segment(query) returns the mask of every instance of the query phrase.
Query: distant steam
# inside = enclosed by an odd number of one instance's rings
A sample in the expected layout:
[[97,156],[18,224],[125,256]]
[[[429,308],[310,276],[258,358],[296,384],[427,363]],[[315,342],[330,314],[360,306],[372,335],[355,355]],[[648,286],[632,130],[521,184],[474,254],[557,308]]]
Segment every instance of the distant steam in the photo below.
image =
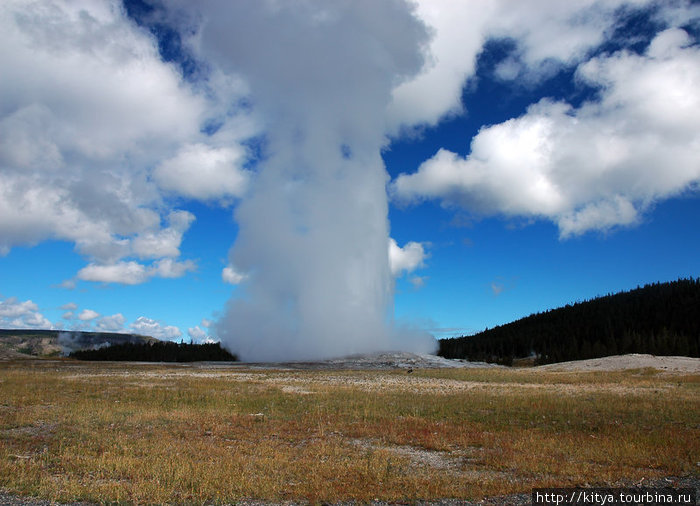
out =
[[76,334],[71,332],[62,331],[58,333],[58,343],[61,347],[61,353],[64,357],[68,355],[73,351],[79,349],[79,341]]
[[227,72],[245,77],[250,87],[254,105],[266,124],[263,159],[247,193],[234,213],[240,229],[230,257],[231,265],[246,276],[240,287],[243,294],[230,300],[215,329],[225,346],[247,360],[268,360],[314,358],[392,349],[433,352],[435,340],[427,334],[398,332],[393,325],[393,279],[389,264],[389,233],[386,188],[387,178],[380,152],[385,140],[386,112],[394,87],[420,70],[423,61],[420,49],[427,39],[425,27],[417,21],[405,1],[345,1],[331,2],[208,2],[197,42],[201,56]]
[[83,349],[98,349],[110,346],[112,343],[107,339],[96,339],[89,333],[64,331],[60,331],[58,334],[58,343],[61,348],[61,353],[63,356],[67,356],[71,353]]

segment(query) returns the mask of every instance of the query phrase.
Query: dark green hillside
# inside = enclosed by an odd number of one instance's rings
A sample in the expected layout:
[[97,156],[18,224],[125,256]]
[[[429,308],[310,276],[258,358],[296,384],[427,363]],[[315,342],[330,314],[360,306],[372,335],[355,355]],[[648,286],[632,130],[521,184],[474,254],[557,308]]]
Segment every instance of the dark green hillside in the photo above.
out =
[[638,353],[700,357],[700,279],[690,278],[667,283],[656,283],[629,291],[605,296],[537,314],[469,336],[441,340],[438,354],[444,357],[511,364],[515,358],[533,356],[538,364],[594,358],[619,354]]
[[69,356],[81,360],[106,361],[134,361],[157,362],[183,362],[206,361],[236,361],[237,357],[221,347],[219,343],[194,344],[179,343],[164,341],[150,343],[125,343],[97,349],[88,349],[76,351]]

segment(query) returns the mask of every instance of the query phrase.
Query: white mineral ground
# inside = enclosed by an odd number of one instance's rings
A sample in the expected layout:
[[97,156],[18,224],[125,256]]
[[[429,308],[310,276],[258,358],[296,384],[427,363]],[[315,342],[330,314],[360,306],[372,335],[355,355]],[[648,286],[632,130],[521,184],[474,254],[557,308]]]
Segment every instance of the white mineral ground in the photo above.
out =
[[646,354],[629,354],[593,359],[558,363],[539,366],[539,369],[555,371],[607,371],[651,368],[667,372],[700,373],[700,358],[696,358],[677,356],[657,356]]
[[[482,362],[471,362],[463,360],[453,360],[427,354],[418,354],[402,352],[386,352],[380,353],[354,355],[342,358],[310,362],[265,363],[245,364],[254,367],[279,367],[305,369],[384,369],[461,368],[502,367]],[[657,356],[645,354],[628,354],[594,359],[565,362],[540,366],[534,369],[565,372],[592,371],[608,371],[651,368],[668,372],[693,373],[700,373],[700,358],[669,356]]]

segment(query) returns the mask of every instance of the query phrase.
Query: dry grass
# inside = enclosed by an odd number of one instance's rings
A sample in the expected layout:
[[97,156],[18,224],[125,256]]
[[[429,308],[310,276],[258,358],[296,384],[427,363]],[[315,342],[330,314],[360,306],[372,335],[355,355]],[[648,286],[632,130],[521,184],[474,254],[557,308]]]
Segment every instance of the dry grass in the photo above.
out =
[[528,491],[533,487],[614,484],[619,481],[698,474],[700,449],[700,375],[667,375],[648,370],[602,373],[560,373],[531,370],[483,369],[400,371],[299,371],[81,363],[54,361],[0,363],[0,486],[12,492],[54,500],[141,503],[227,503],[246,498],[316,502],[469,498]]

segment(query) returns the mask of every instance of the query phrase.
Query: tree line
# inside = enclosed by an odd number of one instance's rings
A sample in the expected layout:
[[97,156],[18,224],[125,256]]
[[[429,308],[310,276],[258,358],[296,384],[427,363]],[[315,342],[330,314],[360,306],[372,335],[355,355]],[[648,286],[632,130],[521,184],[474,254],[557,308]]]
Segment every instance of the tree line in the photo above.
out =
[[440,340],[438,355],[448,358],[456,358],[512,365],[514,358],[533,357],[536,364],[595,358],[619,354],[638,353],[700,357],[700,279],[689,278],[667,283],[655,283],[629,291],[609,295],[528,316],[514,322],[483,331],[474,335]]
[[139,343],[128,342],[95,349],[85,349],[72,352],[69,356],[79,360],[104,361],[132,361],[155,362],[183,362],[206,361],[238,361],[237,357],[221,347],[219,343],[193,344],[164,341]]

